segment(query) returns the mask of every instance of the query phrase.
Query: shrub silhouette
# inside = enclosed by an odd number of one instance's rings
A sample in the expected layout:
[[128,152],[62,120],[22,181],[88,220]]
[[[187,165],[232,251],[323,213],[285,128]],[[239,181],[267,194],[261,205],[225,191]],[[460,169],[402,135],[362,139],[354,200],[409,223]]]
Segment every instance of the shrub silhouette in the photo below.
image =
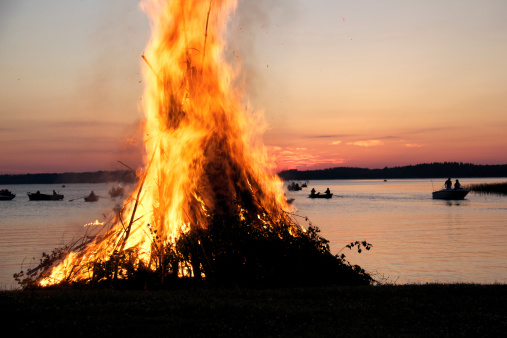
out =
[[[320,230],[312,225],[305,231],[283,223],[265,224],[256,219],[238,213],[231,215],[212,215],[208,228],[194,228],[184,234],[172,245],[160,245],[156,235],[153,248],[163,248],[162,253],[155,250],[152,258],[154,269],[150,269],[139,259],[135,248],[114,253],[105,261],[96,261],[88,268],[93,272],[90,280],[73,283],[63,282],[56,286],[89,287],[140,288],[166,288],[186,286],[225,287],[278,287],[340,285],[369,285],[376,281],[360,267],[347,262],[344,255],[333,255],[330,251],[328,241],[319,235]],[[365,242],[356,242],[346,246],[350,249],[357,244],[369,249],[371,245]],[[192,272],[192,277],[183,277],[178,274],[182,268]],[[21,285],[25,287],[33,287],[37,284],[23,278]]]

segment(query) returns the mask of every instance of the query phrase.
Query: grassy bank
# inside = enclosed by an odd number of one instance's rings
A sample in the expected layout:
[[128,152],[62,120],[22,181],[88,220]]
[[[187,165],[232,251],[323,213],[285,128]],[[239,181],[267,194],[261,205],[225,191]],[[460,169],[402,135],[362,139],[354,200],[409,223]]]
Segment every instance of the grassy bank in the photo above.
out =
[[504,182],[500,183],[491,183],[475,184],[471,184],[465,187],[468,189],[476,193],[483,194],[494,194],[507,195],[507,182]]
[[64,290],[24,291],[0,291],[0,303],[5,333],[12,329],[18,335],[25,336],[32,334],[45,336],[51,332],[54,336],[100,336],[185,337],[199,336],[270,337],[280,337],[380,336],[431,336],[462,335],[495,336],[507,330],[507,285],[429,284],[423,285],[339,287],[263,290],[207,290],[203,289],[167,291]]

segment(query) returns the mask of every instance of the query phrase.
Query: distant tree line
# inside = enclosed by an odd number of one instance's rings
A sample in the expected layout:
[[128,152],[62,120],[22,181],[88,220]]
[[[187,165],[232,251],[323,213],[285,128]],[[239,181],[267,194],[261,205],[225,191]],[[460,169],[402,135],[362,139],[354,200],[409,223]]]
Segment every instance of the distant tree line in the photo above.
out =
[[443,163],[437,163],[421,164],[397,167],[378,169],[372,169],[352,167],[340,167],[318,170],[312,170],[300,171],[296,169],[282,171],[277,175],[284,180],[316,180],[339,179],[384,179],[407,178],[446,178],[450,177],[454,178],[471,177],[507,177],[507,164],[503,165],[476,165],[471,163],[451,162],[445,162]]
[[52,173],[30,174],[4,175],[0,175],[0,184],[4,185],[7,184],[59,184],[82,183],[101,183],[114,182],[131,183],[137,180],[135,171],[120,170],[118,171],[104,171],[75,173]]
[[[353,167],[338,167],[326,169],[301,171],[294,169],[282,171],[277,175],[284,180],[315,180],[338,179],[384,179],[407,178],[445,178],[450,177],[454,178],[469,177],[507,177],[507,165],[477,165],[469,163],[453,162],[445,162],[443,163],[431,163],[379,169],[373,169]],[[115,182],[132,183],[137,180],[136,172],[127,170],[104,171],[77,173],[53,173],[31,174],[0,175],[0,184],[58,184],[81,183],[100,183]]]

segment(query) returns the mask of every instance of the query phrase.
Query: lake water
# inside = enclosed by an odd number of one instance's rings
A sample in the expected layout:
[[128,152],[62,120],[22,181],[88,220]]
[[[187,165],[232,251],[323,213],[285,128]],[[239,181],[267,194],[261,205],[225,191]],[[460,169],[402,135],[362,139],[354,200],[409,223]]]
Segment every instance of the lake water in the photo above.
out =
[[[482,195],[471,192],[463,201],[432,200],[431,192],[442,187],[443,180],[418,179],[414,180],[344,180],[308,181],[308,188],[296,192],[286,191],[287,198],[294,198],[296,220],[306,228],[309,221],[320,228],[322,237],[328,239],[333,253],[343,252],[349,261],[385,278],[390,282],[402,283],[449,282],[507,283],[507,196]],[[83,225],[98,220],[104,220],[105,214],[119,202],[109,199],[108,192],[112,185],[102,184],[67,184],[65,188],[60,185],[12,185],[3,187],[17,194],[13,201],[0,201],[0,287],[5,290],[17,287],[12,275],[31,264],[36,265],[43,252],[48,252],[74,238],[80,237],[85,231]],[[64,201],[29,201],[26,192],[50,193],[53,189],[65,195]],[[373,245],[370,251],[363,250],[359,255],[356,250],[343,249],[346,244],[358,240],[365,240]],[[323,193],[328,186],[334,194],[333,199],[309,199],[308,195],[311,187]],[[490,179],[460,179],[462,184],[504,182],[505,178]],[[82,199],[92,190],[102,198],[96,203],[87,203]]]
[[[17,195],[12,201],[0,201],[0,289],[9,289],[17,287],[12,274],[25,270],[27,266],[37,266],[43,252],[49,253],[54,249],[61,246],[71,240],[80,238],[86,231],[84,225],[98,220],[100,222],[105,220],[105,216],[112,210],[119,201],[110,199],[108,192],[110,188],[118,185],[108,184],[66,184],[64,188],[60,185],[43,184],[39,185],[8,185],[0,187],[8,189]],[[27,192],[38,192],[51,194],[53,190],[64,195],[64,201],[29,201]],[[95,202],[85,202],[84,197],[92,191],[99,196],[99,200]]]

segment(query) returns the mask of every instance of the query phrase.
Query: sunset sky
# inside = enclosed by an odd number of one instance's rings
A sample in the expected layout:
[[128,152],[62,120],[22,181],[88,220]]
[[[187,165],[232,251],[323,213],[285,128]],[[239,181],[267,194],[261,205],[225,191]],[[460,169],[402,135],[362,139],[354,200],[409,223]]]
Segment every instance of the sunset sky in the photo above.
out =
[[[454,161],[481,164],[507,164],[507,0],[427,0],[423,1],[389,0],[279,0],[239,1],[237,12],[229,28],[231,50],[239,50],[247,80],[247,92],[253,107],[264,112],[269,127],[263,141],[281,169],[308,169],[347,166],[378,168],[432,162]],[[144,88],[141,73],[143,51],[150,38],[150,23],[136,1],[72,0],[7,0],[0,3],[0,173],[74,172],[125,169],[118,161],[139,166],[141,132],[139,127],[143,114],[140,108]]]

